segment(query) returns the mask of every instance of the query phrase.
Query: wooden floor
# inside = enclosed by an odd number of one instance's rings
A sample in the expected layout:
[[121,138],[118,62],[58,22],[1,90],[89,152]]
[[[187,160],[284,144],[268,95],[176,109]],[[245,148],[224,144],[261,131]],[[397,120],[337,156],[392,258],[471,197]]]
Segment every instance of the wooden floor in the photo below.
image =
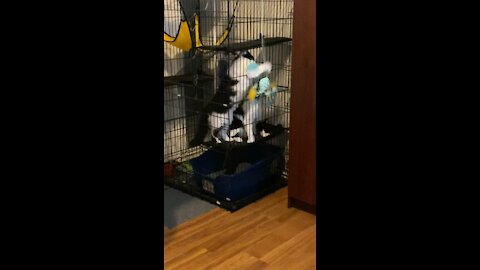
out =
[[164,269],[217,269],[221,270],[234,269],[276,269],[289,270],[316,269],[316,219],[313,215],[291,208],[287,208],[287,187],[272,194],[233,213],[217,208],[203,215],[178,226],[171,230],[164,228]]

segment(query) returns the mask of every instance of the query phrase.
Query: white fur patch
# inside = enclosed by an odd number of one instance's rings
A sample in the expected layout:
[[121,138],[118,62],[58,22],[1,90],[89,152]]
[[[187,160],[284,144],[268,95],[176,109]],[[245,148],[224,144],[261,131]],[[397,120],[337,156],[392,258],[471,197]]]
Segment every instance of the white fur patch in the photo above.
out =
[[263,129],[260,133],[260,134],[262,137],[266,137],[270,135],[270,133],[266,133]]
[[243,139],[239,137],[235,137],[231,139],[233,140],[231,141],[242,142],[243,142]]
[[255,70],[251,70],[247,72],[246,73],[248,77],[250,79],[258,77],[263,73],[270,73],[272,69],[272,65],[270,62],[266,62],[257,66],[259,67]]
[[223,126],[228,123],[228,113],[219,113],[213,112],[209,117],[209,125],[215,129],[217,129]]

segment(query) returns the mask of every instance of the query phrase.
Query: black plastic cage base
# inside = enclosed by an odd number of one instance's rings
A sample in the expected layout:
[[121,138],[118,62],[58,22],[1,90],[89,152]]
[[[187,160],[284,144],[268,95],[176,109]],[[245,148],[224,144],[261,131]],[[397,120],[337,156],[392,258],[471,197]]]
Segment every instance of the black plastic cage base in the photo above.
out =
[[164,184],[169,187],[176,189],[190,195],[216,205],[233,213],[234,212],[266,196],[283,187],[287,186],[287,179],[281,175],[275,175],[260,189],[256,192],[244,198],[234,201],[228,201],[217,198],[212,194],[208,193],[202,189],[194,179],[192,174],[187,173],[176,170],[174,172],[174,176],[170,177],[164,176]]
[[[195,179],[193,172],[187,170],[178,163],[173,163],[169,174],[164,175],[164,184],[169,187],[173,188],[200,199],[207,201],[231,212],[238,210],[255,201],[287,185],[287,174],[284,170],[286,161],[283,154],[278,156],[272,165],[269,165],[273,171],[260,183],[258,189],[253,193],[237,200],[222,199],[215,195],[204,190],[200,184]],[[241,155],[242,150],[247,148],[256,144],[260,146],[266,144],[277,147],[284,152],[287,141],[287,129],[279,125],[275,126],[267,124],[263,124],[265,128],[271,135],[255,141],[255,143],[237,142],[226,142],[218,144],[214,142],[202,144],[211,151],[220,152],[225,154],[225,160],[224,169],[232,173],[237,170],[229,165],[234,164],[238,164],[237,156]],[[247,181],[250,179],[243,179]]]

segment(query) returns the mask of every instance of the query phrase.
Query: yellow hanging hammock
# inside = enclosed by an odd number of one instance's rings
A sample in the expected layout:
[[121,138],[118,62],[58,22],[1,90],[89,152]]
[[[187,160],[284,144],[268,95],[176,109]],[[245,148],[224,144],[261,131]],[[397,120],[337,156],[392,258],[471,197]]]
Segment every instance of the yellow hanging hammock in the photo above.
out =
[[[170,35],[164,31],[164,41],[171,45],[176,47],[188,53],[192,48],[192,39],[189,25],[187,20],[182,19],[179,25],[177,35],[174,37]],[[199,27],[200,29],[199,22],[199,18],[198,14],[194,14],[195,24],[195,42],[196,48],[202,48],[203,44],[200,38]],[[230,19],[227,27],[220,38],[215,45],[220,46],[227,38],[230,32],[233,25],[234,18],[233,14]],[[183,11],[181,4],[180,7]],[[236,6],[235,8],[233,12],[235,12]]]

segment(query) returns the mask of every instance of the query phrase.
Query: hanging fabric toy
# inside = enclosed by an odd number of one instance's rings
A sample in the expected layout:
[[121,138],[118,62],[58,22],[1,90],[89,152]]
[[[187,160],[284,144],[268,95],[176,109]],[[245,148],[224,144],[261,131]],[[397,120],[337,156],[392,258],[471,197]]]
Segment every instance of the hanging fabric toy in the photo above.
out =
[[251,62],[247,67],[247,74],[248,78],[253,79],[253,84],[249,89],[247,97],[249,101],[253,101],[256,98],[262,95],[269,97],[269,106],[271,106],[273,102],[272,100],[277,92],[277,88],[275,84],[270,82],[268,75],[271,71],[271,63],[267,62],[259,65],[255,62]]

